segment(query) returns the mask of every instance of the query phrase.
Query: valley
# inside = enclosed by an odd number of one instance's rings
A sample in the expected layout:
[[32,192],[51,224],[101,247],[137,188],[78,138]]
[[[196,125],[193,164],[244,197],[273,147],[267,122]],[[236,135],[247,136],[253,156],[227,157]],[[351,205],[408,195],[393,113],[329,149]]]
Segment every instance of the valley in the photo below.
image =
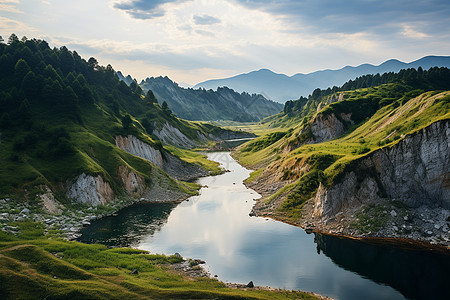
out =
[[[93,56],[87,60],[65,47],[51,48],[45,40],[10,37],[8,44],[0,43],[0,256],[2,261],[0,297],[6,299],[39,297],[74,298],[168,298],[323,299],[327,297],[342,299],[376,298],[380,293],[391,299],[411,299],[440,298],[449,291],[442,279],[449,266],[450,232],[450,70],[444,67],[417,68],[357,77],[337,86],[313,90],[309,96],[287,101],[282,105],[257,94],[238,93],[227,87],[211,90],[181,88],[167,77],[151,77],[139,84],[129,76],[125,77],[110,65],[102,66]],[[400,258],[402,266],[391,277],[389,267]],[[412,274],[424,274],[431,279],[423,286]],[[402,277],[408,278],[408,285],[400,281]]]

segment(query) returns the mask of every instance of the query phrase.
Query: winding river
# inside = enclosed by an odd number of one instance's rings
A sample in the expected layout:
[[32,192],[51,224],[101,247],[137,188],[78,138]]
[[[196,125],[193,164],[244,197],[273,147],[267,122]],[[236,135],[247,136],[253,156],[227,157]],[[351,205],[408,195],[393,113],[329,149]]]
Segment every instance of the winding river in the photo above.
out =
[[121,210],[117,215],[98,220],[82,230],[80,241],[101,243],[111,246],[131,246],[157,253],[173,254],[177,252],[185,257],[202,259],[207,262],[206,268],[224,282],[247,283],[252,280],[256,285],[310,291],[338,299],[445,299],[450,293],[450,280],[447,273],[450,268],[450,256],[429,252],[406,250],[318,234],[306,234],[303,229],[268,219],[248,216],[255,199],[260,197],[257,193],[243,185],[243,180],[249,176],[250,171],[240,166],[226,151],[207,154],[210,159],[221,163],[229,172],[218,176],[201,178],[198,183],[204,186],[198,196],[192,197],[178,205],[167,203],[141,203]]

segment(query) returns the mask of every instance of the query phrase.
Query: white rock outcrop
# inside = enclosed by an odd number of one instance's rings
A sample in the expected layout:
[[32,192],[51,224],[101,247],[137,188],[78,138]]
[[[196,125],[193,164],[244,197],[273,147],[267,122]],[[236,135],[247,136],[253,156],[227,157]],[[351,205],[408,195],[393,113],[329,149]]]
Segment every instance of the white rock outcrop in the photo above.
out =
[[160,131],[156,130],[153,131],[153,134],[159,138],[157,139],[159,139],[164,142],[164,143],[173,145],[177,147],[186,148],[192,148],[196,146],[197,144],[182,133],[179,129],[174,127],[166,121]]
[[82,173],[76,180],[73,184],[70,185],[67,191],[67,198],[74,199],[79,202],[91,205],[96,205],[105,204],[111,201],[114,197],[114,193],[109,184],[103,180],[102,176],[98,175],[96,177]]
[[115,143],[116,141],[116,146],[124,150],[129,153],[147,160],[159,167],[163,169],[164,163],[162,155],[160,151],[141,141],[131,134],[126,137],[120,136],[116,136]]
[[409,207],[416,208],[420,206],[450,208],[450,120],[443,120],[434,123],[416,133],[406,137],[396,145],[376,151],[358,160],[350,172],[345,174],[341,182],[328,188],[320,187],[315,197],[313,217],[330,217],[341,211],[361,206],[361,204],[375,202],[382,198],[400,201]]
[[148,160],[165,171],[171,176],[176,179],[185,180],[190,180],[210,174],[199,165],[189,163],[177,157],[166,151],[163,159],[162,152],[145,143],[130,134],[128,137],[118,136],[116,138],[116,146],[119,147],[129,153]]

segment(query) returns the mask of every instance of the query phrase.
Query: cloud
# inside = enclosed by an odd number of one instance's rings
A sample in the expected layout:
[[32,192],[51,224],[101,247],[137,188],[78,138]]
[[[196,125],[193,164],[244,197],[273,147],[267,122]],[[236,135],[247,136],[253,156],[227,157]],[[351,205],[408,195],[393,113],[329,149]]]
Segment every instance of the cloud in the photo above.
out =
[[35,28],[31,27],[26,24],[19,21],[0,16],[0,29],[2,32],[6,32],[15,33],[18,35],[25,34],[33,34],[37,31]]
[[145,20],[160,17],[165,15],[164,5],[170,3],[180,3],[185,2],[191,0],[130,0],[128,1],[123,1],[115,2],[113,5],[114,8],[121,10],[125,12],[133,18],[138,19]]
[[306,0],[302,1],[288,0],[284,1],[266,0],[234,0],[239,4],[247,8],[265,11],[286,19],[298,30],[303,26],[317,33],[336,32],[346,33],[367,32],[382,34],[390,34],[392,29],[392,24],[398,24],[399,33],[404,31],[401,24],[408,23],[423,22],[424,26],[423,30],[432,32],[436,30],[444,31],[448,28],[441,28],[433,25],[442,20],[447,20],[450,13],[450,7],[447,0],[419,0],[415,1],[405,0],[398,0],[394,1],[390,0],[368,0],[364,1],[358,0],[349,0],[344,3],[333,0]]
[[24,13],[22,12],[15,7],[15,6],[7,4],[1,4],[0,2],[0,11],[4,11],[12,13]]
[[212,25],[216,24],[221,23],[221,20],[212,16],[206,15],[201,15],[203,16],[197,15],[196,14],[193,18],[196,25]]
[[430,36],[426,34],[415,30],[413,26],[411,25],[403,25],[403,30],[402,34],[407,37],[413,39],[421,39],[429,37]]
[[199,29],[195,30],[196,33],[203,36],[208,37],[213,37],[215,36],[213,32],[208,31]]
[[0,0],[0,11],[3,11],[11,13],[23,13],[23,12],[17,9],[16,5],[19,4],[19,0]]

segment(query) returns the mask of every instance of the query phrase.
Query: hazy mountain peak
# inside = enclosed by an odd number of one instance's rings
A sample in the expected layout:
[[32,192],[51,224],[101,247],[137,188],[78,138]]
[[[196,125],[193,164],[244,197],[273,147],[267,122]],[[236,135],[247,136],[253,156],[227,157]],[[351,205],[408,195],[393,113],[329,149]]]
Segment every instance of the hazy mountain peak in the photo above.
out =
[[283,103],[289,100],[297,99],[301,96],[308,96],[315,88],[325,88],[342,85],[347,81],[363,75],[390,72],[397,72],[402,69],[409,68],[417,68],[420,66],[424,69],[428,69],[435,66],[442,67],[450,67],[450,56],[427,56],[418,60],[408,63],[403,62],[397,59],[390,59],[377,66],[370,64],[363,64],[356,66],[346,66],[340,69],[334,70],[326,69],[306,74],[300,73],[294,75],[290,77],[284,74],[279,74],[265,68],[227,78],[221,79],[209,80],[195,85],[194,88],[198,88],[215,89],[220,86],[227,86],[237,91],[241,92],[246,91],[250,93],[258,93],[263,95],[267,98]]

